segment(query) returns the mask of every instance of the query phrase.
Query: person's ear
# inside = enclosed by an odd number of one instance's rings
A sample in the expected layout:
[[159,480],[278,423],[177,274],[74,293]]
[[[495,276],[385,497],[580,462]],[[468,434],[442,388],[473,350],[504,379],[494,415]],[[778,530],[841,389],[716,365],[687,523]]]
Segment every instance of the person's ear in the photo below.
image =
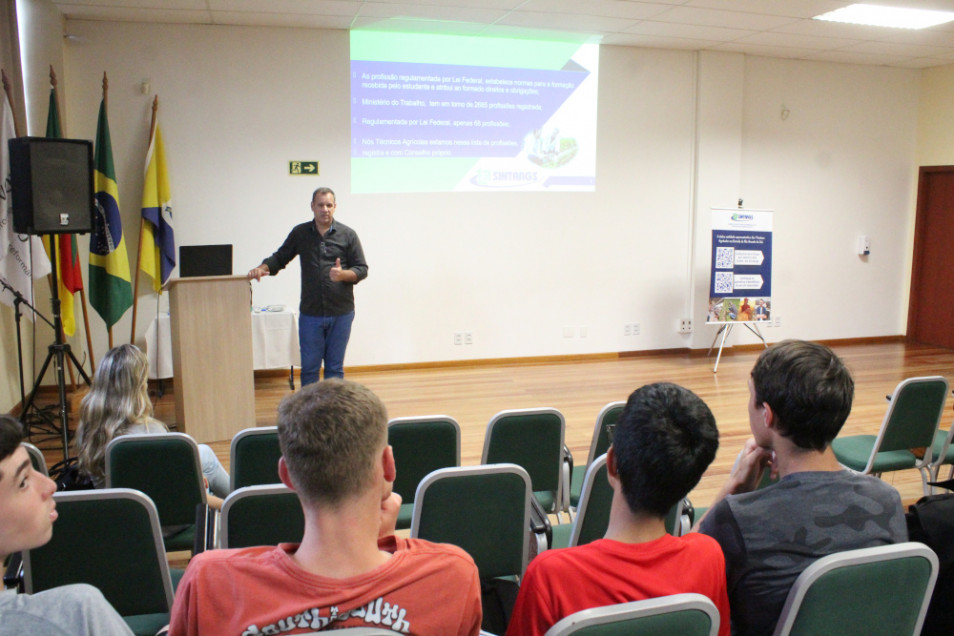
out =
[[762,402],[762,408],[763,418],[765,427],[769,429],[774,429],[775,421],[775,417],[774,412],[771,407],[767,402]]
[[611,445],[607,451],[607,459],[606,463],[607,471],[607,479],[614,490],[619,483],[619,481],[617,461],[615,455],[615,448]]
[[393,483],[396,477],[396,467],[393,455],[393,450],[391,446],[387,445],[384,450],[382,457],[382,463],[384,471],[384,479],[389,482]]
[[296,490],[291,480],[288,472],[288,468],[283,456],[278,459],[278,472],[281,482],[286,486],[292,490]]

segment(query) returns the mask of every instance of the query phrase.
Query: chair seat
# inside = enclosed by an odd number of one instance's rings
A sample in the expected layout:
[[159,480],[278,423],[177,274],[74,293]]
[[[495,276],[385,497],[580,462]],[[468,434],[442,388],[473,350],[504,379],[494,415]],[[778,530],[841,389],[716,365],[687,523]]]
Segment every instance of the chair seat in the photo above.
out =
[[[832,443],[832,448],[839,462],[851,469],[859,472],[864,471],[867,465],[876,441],[876,435],[854,435],[835,439]],[[910,451],[897,450],[879,452],[874,461],[871,472],[876,474],[891,471],[913,468],[917,467],[917,459]]]
[[192,551],[194,546],[195,538],[195,525],[191,525],[178,532],[167,537],[163,536],[163,543],[167,552],[186,551]]
[[573,528],[572,524],[567,523],[565,524],[552,525],[552,543],[550,548],[565,548],[569,546]]
[[552,491],[534,491],[533,494],[543,509],[548,513],[555,512],[555,493]]
[[571,475],[570,490],[570,499],[571,507],[576,508],[578,507],[582,489],[582,484],[587,467],[584,465],[579,466],[574,465]]

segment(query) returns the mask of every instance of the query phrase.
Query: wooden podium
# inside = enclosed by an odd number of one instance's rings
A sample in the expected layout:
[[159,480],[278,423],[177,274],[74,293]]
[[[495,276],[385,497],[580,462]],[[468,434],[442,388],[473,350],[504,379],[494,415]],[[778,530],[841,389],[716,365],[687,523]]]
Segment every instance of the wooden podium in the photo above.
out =
[[230,440],[236,432],[256,425],[251,324],[251,291],[248,279],[243,276],[211,276],[174,279],[170,284],[170,308],[176,417],[178,430],[190,435],[198,442]]

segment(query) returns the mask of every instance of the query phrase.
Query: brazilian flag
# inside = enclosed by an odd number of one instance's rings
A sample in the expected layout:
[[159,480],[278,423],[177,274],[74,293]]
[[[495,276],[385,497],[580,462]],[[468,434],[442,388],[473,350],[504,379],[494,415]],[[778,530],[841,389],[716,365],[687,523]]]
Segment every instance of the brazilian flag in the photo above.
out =
[[116,181],[106,110],[105,99],[100,106],[94,153],[94,178],[96,209],[93,218],[89,252],[89,279],[90,305],[101,315],[109,330],[132,305],[132,289],[129,262],[125,245],[118,202],[118,189]]

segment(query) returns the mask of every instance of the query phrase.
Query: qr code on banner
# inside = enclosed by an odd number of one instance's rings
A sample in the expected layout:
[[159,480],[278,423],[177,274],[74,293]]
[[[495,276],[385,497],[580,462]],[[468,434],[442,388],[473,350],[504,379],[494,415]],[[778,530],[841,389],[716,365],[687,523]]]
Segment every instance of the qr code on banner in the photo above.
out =
[[734,248],[730,247],[718,247],[716,250],[716,258],[715,267],[718,269],[732,269],[734,265]]
[[733,272],[715,272],[715,288],[714,290],[716,294],[730,294],[734,292],[733,276]]

